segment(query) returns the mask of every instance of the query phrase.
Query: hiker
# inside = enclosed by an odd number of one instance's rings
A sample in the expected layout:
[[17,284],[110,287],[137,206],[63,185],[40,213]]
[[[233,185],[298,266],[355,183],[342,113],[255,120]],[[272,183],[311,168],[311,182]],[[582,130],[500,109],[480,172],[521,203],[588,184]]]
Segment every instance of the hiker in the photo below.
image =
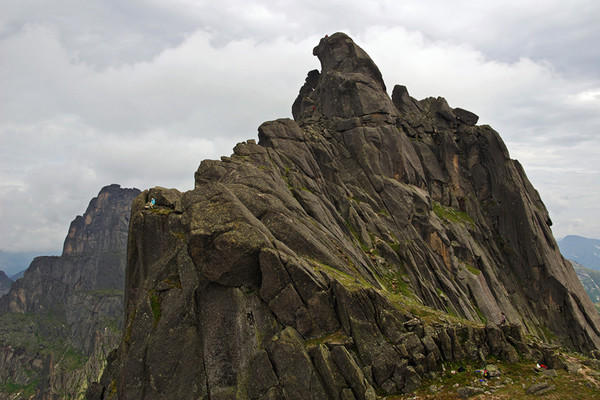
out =
[[152,198],[151,201],[147,202],[144,208],[146,209],[150,209],[155,207],[156,202],[155,198]]
[[506,323],[506,317],[504,313],[505,312],[501,312],[501,318],[500,325],[505,325]]

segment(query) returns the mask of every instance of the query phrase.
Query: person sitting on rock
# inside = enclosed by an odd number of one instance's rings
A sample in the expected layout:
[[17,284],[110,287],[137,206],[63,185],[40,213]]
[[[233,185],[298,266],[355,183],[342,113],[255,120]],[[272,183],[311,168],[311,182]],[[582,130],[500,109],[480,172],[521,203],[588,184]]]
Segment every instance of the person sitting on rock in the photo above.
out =
[[147,202],[144,208],[146,209],[150,209],[154,208],[154,207],[156,203],[156,202],[155,198],[152,198],[150,202],[149,200],[148,204]]

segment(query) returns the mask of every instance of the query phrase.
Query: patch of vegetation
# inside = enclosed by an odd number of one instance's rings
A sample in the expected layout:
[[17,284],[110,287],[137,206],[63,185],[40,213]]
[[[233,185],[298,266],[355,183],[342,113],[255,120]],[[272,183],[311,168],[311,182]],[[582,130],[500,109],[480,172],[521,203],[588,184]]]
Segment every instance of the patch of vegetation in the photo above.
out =
[[154,320],[154,326],[156,326],[160,319],[161,315],[161,303],[159,295],[155,292],[150,290],[149,295],[150,304]]
[[[68,327],[63,318],[56,314],[7,313],[0,316],[0,345],[8,345],[25,353],[32,358],[44,359],[51,355],[57,369],[70,372],[82,368],[89,358],[73,347],[68,338]],[[21,393],[23,398],[27,398],[34,394],[39,376],[39,371],[33,370],[28,370],[24,372],[28,377],[28,383],[24,385],[11,382],[4,382],[0,387],[0,392]]]
[[401,250],[400,243],[398,242],[388,242],[388,245],[399,255],[401,254]]
[[475,310],[478,316],[482,323],[486,324],[487,323],[487,319],[480,309],[476,306],[475,305]]
[[382,276],[382,280],[383,278],[385,288],[390,292],[395,294],[399,294],[403,295],[407,297],[416,297],[410,286],[405,280],[407,276],[406,274],[399,271],[390,271]]
[[380,215],[382,215],[388,217],[390,216],[389,212],[385,209],[381,209],[376,212]]
[[467,263],[464,263],[463,266],[470,272],[475,275],[479,275],[481,274],[481,270],[478,269],[471,265]]
[[557,337],[549,328],[544,325],[541,325],[541,329],[543,334],[547,340],[552,341],[554,341],[558,338]]
[[284,180],[288,188],[288,190],[293,191],[293,187],[291,184],[289,176],[290,170],[290,168],[289,167],[285,167],[284,173],[285,174],[281,175],[283,180]]
[[362,201],[354,196],[349,196],[348,198],[349,200],[358,204],[360,204]]
[[36,393],[36,388],[38,384],[38,380],[36,379],[25,385],[20,385],[16,383],[9,381],[0,385],[0,393],[16,394],[18,393],[22,394],[20,398],[28,398],[32,396]]
[[438,202],[433,202],[433,210],[436,215],[441,219],[451,222],[466,224],[472,226],[476,225],[474,221],[467,213],[457,210],[453,208],[442,205]]
[[66,332],[66,322],[54,314],[49,314],[41,315],[30,313],[7,313],[0,316],[0,343],[7,343],[14,347],[19,347],[23,348],[28,352],[34,353],[46,348],[53,348],[61,344]]
[[59,361],[64,368],[68,371],[73,371],[78,369],[82,367],[86,362],[88,358],[83,354],[71,347],[67,347],[62,354],[62,359]]
[[116,334],[120,334],[121,332],[121,328],[118,321],[114,319],[109,319],[107,318],[102,320],[102,325],[103,325],[111,331]]
[[320,345],[321,344],[325,344],[330,343],[339,344],[344,343],[349,340],[348,336],[341,330],[332,333],[321,337],[310,339],[305,341],[305,345],[307,348]]
[[174,209],[163,207],[156,206],[154,207],[149,209],[150,212],[154,214],[162,215],[166,215],[170,214],[174,212]]
[[[326,273],[332,278],[336,280],[346,288],[351,291],[368,288],[372,289],[388,299],[393,306],[402,311],[408,311],[419,317],[425,322],[431,323],[436,322],[451,322],[457,324],[467,325],[481,327],[481,323],[474,322],[424,305],[421,301],[406,283],[401,278],[403,274],[397,275],[393,274],[382,277],[381,285],[385,288],[383,290],[377,288],[360,276],[354,276],[313,259],[308,259],[315,269],[315,270]],[[396,288],[388,289],[390,283],[389,279],[395,279],[399,282]]]
[[358,233],[354,227],[350,222],[350,221],[346,219],[345,222],[345,224],[347,228],[355,239],[360,242],[359,234]]
[[111,400],[117,397],[117,385],[115,380],[112,380],[108,388],[108,399]]
[[[508,363],[490,359],[487,363],[492,363],[499,368],[501,374],[498,378],[483,379],[480,372],[485,367],[486,363],[453,363],[445,364],[445,370],[440,377],[424,381],[421,386],[414,394],[406,395],[386,396],[387,400],[413,399],[415,400],[434,399],[451,400],[458,399],[457,389],[466,386],[478,387],[491,394],[483,393],[469,398],[475,400],[491,399],[504,400],[525,400],[541,398],[554,400],[565,399],[596,399],[600,389],[597,378],[590,378],[590,374],[570,374],[564,370],[557,370],[557,377],[546,377],[534,371],[534,362]],[[532,384],[546,382],[552,385],[556,388],[542,396],[528,395],[525,390]],[[591,375],[598,373],[592,371]]]
[[341,271],[333,267],[310,258],[310,262],[317,271],[321,271],[331,276],[347,288],[351,290],[356,290],[362,288],[373,288],[375,287],[363,278],[359,276],[353,276],[347,273]]
[[360,236],[357,231],[351,223],[347,220],[346,219],[345,224],[346,226],[352,235],[356,240],[359,244],[364,253],[368,253],[371,249],[361,240]]

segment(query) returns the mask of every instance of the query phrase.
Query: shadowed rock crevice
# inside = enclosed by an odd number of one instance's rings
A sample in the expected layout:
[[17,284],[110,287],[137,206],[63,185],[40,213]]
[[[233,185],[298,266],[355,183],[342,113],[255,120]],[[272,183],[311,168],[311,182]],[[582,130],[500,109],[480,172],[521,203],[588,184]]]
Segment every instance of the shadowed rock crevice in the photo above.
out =
[[[463,109],[450,107],[443,98],[412,99],[405,87],[396,86],[390,100],[379,71],[369,56],[344,34],[339,33],[323,38],[314,51],[322,63],[321,71],[310,71],[293,106],[294,120],[284,119],[263,123],[258,130],[259,141],[239,142],[230,157],[202,161],[195,175],[195,189],[182,194],[170,189],[169,205],[151,211],[144,208],[151,191],[143,192],[133,203],[130,228],[125,335],[117,356],[98,384],[107,388],[113,384],[120,398],[143,398],[218,399],[374,399],[382,395],[412,392],[424,379],[437,376],[444,361],[479,360],[492,356],[511,361],[524,357],[544,357],[534,337],[586,352],[598,349],[600,320],[572,270],[560,256],[550,230],[547,211],[519,164],[510,157],[498,134],[488,126],[477,126],[477,115]],[[158,350],[172,372],[168,374],[156,361],[139,359]],[[109,399],[106,394],[89,393],[89,399]],[[153,197],[159,198],[167,189],[153,188]],[[508,323],[498,327],[504,312]]]

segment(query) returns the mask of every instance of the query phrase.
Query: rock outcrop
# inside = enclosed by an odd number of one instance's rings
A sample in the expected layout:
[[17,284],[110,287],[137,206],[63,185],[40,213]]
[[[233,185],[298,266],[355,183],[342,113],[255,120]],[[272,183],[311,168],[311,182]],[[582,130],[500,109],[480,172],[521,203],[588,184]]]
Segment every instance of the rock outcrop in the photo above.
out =
[[132,200],[140,193],[138,189],[123,189],[115,184],[102,189],[96,198],[92,199],[85,213],[72,222],[64,246],[63,254],[58,257],[38,257],[34,259],[23,278],[14,283],[8,294],[0,298],[0,392],[0,398],[18,393],[17,398],[53,399],[81,398],[90,380],[96,380],[103,370],[107,354],[118,345],[123,319],[123,293],[128,227]]
[[0,297],[7,293],[8,293],[13,282],[5,273],[4,271],[0,271]]
[[[126,320],[123,339],[101,380],[89,387],[88,399],[367,399],[414,390],[425,377],[435,376],[444,362],[493,356],[513,362],[520,357],[552,358],[552,351],[531,342],[531,336],[589,353],[600,345],[600,320],[572,269],[559,254],[545,207],[517,161],[511,159],[498,133],[488,126],[476,126],[478,117],[469,111],[450,107],[443,98],[413,99],[405,87],[396,86],[390,99],[380,72],[368,55],[343,33],[323,38],[314,50],[323,69],[310,72],[292,108],[294,118],[266,122],[259,127],[259,144],[252,140],[236,145],[233,156],[203,161],[195,174],[195,189],[185,193],[156,187],[144,192],[132,203],[126,284]],[[143,207],[151,197],[157,199],[156,208]]]

